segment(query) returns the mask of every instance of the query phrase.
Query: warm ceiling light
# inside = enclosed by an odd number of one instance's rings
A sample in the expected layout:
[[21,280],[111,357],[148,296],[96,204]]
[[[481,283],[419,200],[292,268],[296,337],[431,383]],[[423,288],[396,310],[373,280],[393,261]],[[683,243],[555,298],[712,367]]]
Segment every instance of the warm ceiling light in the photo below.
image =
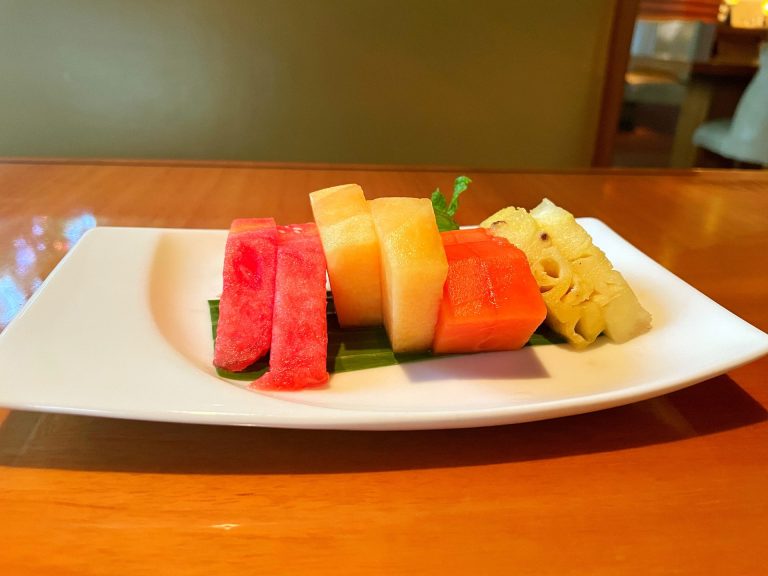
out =
[[763,13],[767,16],[768,16],[768,1],[767,1],[763,3],[762,8]]

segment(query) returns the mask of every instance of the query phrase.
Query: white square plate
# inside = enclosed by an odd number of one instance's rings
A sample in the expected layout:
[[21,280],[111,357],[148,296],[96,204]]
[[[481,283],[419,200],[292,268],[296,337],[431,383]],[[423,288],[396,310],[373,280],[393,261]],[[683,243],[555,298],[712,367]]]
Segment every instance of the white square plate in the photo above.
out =
[[89,232],[62,261],[0,338],[0,407],[172,422],[326,429],[371,429],[384,430],[470,427],[530,421],[592,411],[657,396],[701,381],[768,353],[768,335],[741,320],[638,251],[602,223],[593,219],[579,220],[627,279],[655,320],[652,331],[620,346],[602,340],[581,353],[563,345],[528,347],[520,351],[461,356],[332,375],[329,389],[278,393],[255,392],[217,376],[211,364],[212,346],[207,299],[219,295],[226,231],[125,228],[97,228]]

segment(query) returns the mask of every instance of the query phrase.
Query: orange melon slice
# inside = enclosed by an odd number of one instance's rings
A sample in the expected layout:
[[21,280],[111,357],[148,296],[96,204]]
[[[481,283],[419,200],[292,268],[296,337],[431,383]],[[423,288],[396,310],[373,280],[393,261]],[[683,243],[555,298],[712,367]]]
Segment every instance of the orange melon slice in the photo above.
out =
[[344,327],[382,324],[382,313],[379,242],[362,188],[354,183],[315,191],[309,195],[315,221],[319,230],[328,269],[328,273],[339,323]]
[[547,310],[524,253],[504,239],[491,236],[484,229],[445,231],[442,236],[449,265],[449,270],[439,314],[433,349],[435,353],[462,353],[518,349],[528,341],[535,330],[545,319]]

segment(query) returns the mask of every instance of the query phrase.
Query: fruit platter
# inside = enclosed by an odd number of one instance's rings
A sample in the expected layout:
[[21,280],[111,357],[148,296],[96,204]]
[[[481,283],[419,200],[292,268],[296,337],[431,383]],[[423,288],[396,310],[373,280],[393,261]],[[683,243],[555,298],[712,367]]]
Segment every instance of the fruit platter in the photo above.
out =
[[[602,334],[619,344],[649,331],[652,317],[642,306],[630,286],[573,216],[547,199],[530,212],[513,206],[489,216],[478,228],[460,229],[453,217],[471,180],[463,176],[456,179],[450,204],[437,189],[430,198],[390,197],[367,201],[361,186],[349,183],[309,193],[315,222],[278,226],[272,218],[237,219],[232,223],[226,244],[221,298],[212,305],[215,352],[213,362],[220,375],[243,379],[254,378],[252,388],[264,390],[301,390],[325,386],[338,363],[329,354],[328,324],[338,324],[336,334],[355,338],[381,325],[385,331],[383,347],[396,362],[449,355],[520,350],[544,324],[560,340],[576,348],[587,348]],[[327,318],[330,300],[335,318]],[[326,269],[330,287],[326,295]]]
[[584,413],[656,397],[720,374],[767,353],[767,335],[732,314],[635,248],[598,219],[574,217],[545,199],[535,206],[502,208],[471,229],[460,229],[453,220],[468,179],[457,179],[453,197],[367,199],[354,183],[306,193],[314,215],[314,222],[274,222],[265,214],[243,214],[228,230],[98,227],[84,234],[0,337],[0,406],[14,409],[186,423],[318,429],[393,430],[452,428],[509,424]]

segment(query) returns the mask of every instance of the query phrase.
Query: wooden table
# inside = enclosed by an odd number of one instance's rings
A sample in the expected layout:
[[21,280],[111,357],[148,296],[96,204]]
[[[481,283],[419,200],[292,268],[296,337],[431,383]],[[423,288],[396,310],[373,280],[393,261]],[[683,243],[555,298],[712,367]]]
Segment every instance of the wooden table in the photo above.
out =
[[[767,574],[768,522],[768,357],[719,377],[660,398],[590,414],[527,424],[475,429],[394,433],[290,430],[181,425],[21,412],[0,413],[0,574],[558,574]],[[308,220],[311,216],[306,194],[313,189],[354,180],[370,195],[426,195],[437,186],[449,189],[456,170],[230,165],[0,162],[0,283],[11,300],[28,296],[82,230],[92,224],[181,227],[226,227],[234,216],[273,215],[283,222]],[[586,172],[555,174],[467,171],[475,181],[461,206],[460,221],[473,224],[504,205],[533,206],[545,195],[580,216],[597,216],[670,270],[762,330],[768,330],[768,172]]]

